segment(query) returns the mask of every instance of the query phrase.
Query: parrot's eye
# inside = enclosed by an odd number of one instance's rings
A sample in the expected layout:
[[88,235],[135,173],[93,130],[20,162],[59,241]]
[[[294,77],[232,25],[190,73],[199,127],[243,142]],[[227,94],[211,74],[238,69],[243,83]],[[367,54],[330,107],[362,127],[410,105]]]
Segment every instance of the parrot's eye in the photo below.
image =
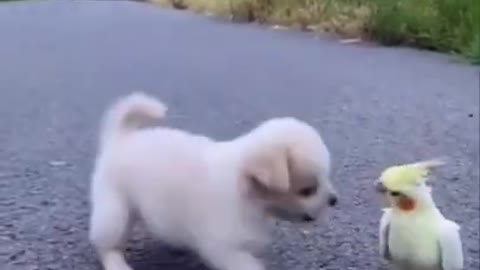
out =
[[400,196],[401,195],[400,192],[395,191],[391,191],[390,194],[391,196],[396,197]]

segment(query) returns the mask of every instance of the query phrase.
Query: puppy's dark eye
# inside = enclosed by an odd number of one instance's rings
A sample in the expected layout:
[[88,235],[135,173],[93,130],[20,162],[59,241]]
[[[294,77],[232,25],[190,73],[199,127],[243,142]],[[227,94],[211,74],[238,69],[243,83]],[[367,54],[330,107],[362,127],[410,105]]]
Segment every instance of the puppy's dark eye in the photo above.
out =
[[390,194],[391,196],[396,197],[400,196],[402,194],[399,192],[395,191],[391,191]]
[[303,197],[309,197],[314,195],[317,191],[317,187],[316,186],[314,187],[310,187],[304,188],[298,191],[298,194]]

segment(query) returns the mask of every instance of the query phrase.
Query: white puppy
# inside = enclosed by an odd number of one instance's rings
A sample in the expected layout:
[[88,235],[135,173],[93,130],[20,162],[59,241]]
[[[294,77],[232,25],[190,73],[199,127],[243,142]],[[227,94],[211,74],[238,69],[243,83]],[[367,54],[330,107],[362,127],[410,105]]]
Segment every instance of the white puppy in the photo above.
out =
[[291,221],[313,221],[329,207],[336,204],[337,197],[329,178],[330,162],[329,152],[320,136],[310,125],[292,118],[280,118],[267,121],[249,133],[229,141],[215,141],[206,137],[167,127],[154,127],[154,123],[165,116],[166,108],[160,101],[141,93],[134,93],[117,101],[107,112],[101,132],[100,147],[92,180],[90,240],[98,253],[105,270],[131,270],[123,256],[123,248],[133,221],[140,219],[159,238],[169,244],[194,249],[215,270],[265,270],[261,261],[254,256],[254,248],[262,247],[268,239],[266,216],[272,216]]

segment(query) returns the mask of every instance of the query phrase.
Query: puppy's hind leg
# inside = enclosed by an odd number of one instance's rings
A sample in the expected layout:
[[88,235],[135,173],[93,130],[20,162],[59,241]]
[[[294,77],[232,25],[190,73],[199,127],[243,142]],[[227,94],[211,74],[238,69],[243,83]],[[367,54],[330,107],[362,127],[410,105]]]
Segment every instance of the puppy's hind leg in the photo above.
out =
[[129,208],[125,201],[114,191],[102,188],[102,192],[93,196],[92,207],[92,212],[90,220],[90,225],[89,238],[91,243],[97,251],[104,269],[107,270],[133,270],[127,263],[123,254],[124,247],[131,225],[131,220]]

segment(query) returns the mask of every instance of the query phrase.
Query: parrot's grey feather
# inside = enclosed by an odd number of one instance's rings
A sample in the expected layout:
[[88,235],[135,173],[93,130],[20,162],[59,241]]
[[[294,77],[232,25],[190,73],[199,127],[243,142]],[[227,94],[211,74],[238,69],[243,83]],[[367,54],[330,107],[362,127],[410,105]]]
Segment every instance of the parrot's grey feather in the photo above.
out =
[[438,157],[433,159],[426,160],[414,163],[413,165],[417,167],[427,168],[430,169],[434,167],[437,167],[445,165],[447,162],[447,157],[443,156],[442,157]]
[[387,260],[391,260],[391,255],[389,249],[388,242],[390,226],[391,209],[384,209],[384,213],[380,221],[379,236],[379,248],[380,254],[383,258]]
[[464,267],[464,260],[463,255],[462,244],[460,235],[459,231],[460,227],[455,223],[451,221],[447,220],[443,228],[440,233],[439,238],[439,244],[441,255],[441,260],[442,270],[462,270]]

